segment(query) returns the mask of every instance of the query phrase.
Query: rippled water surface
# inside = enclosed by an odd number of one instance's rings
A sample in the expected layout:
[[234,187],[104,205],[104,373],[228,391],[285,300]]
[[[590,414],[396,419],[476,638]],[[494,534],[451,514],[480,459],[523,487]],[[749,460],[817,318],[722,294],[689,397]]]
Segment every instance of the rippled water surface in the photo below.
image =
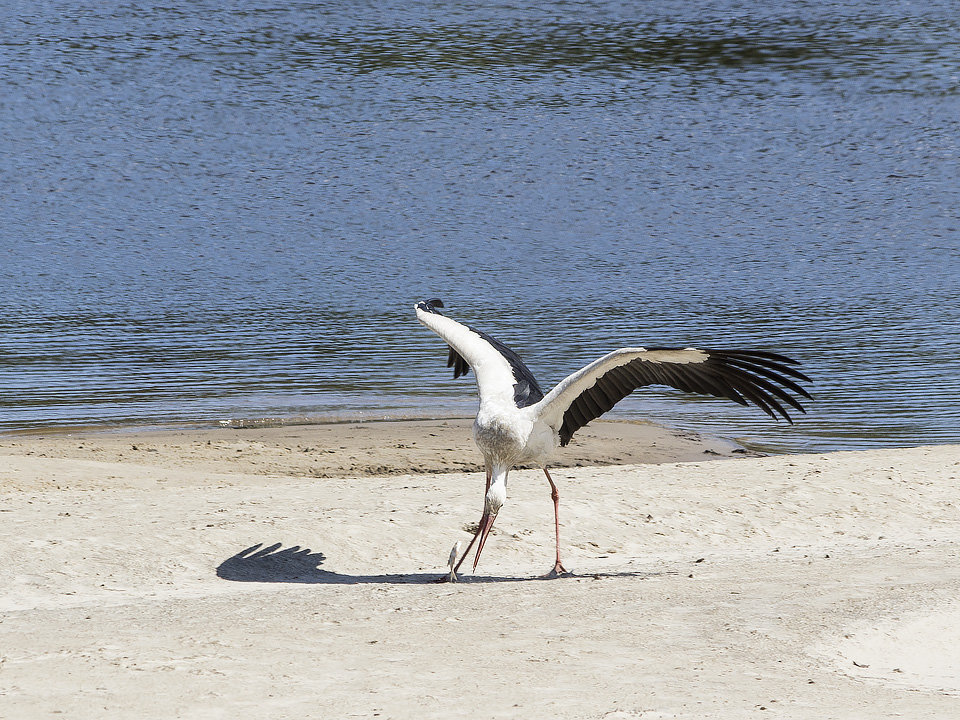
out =
[[177,423],[269,418],[470,414],[474,406],[472,380],[452,381],[442,343],[417,323],[411,306],[420,298],[440,296],[452,314],[514,346],[546,386],[612,348],[629,344],[735,346],[778,350],[802,360],[817,399],[793,427],[721,401],[693,400],[669,390],[646,389],[618,406],[617,413],[792,449],[833,449],[960,440],[960,21],[954,2],[717,2],[368,3],[168,3],[163,7],[107,2],[85,8],[0,2],[0,194],[0,429],[101,423]]

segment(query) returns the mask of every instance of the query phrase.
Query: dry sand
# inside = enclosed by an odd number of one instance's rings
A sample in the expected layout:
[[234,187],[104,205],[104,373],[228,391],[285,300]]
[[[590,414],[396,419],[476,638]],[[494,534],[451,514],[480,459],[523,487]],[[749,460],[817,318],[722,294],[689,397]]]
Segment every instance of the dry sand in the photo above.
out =
[[702,460],[734,449],[641,426],[596,423],[594,440],[568,454],[568,462],[667,460],[670,452],[637,455],[640,441],[678,443],[677,457],[691,462],[561,469],[553,474],[560,488],[564,561],[576,576],[546,582],[537,578],[552,565],[552,505],[541,472],[512,473],[509,497],[476,573],[457,584],[437,584],[451,546],[480,515],[483,479],[456,463],[477,461],[465,423],[448,422],[259,429],[0,437],[0,717],[5,718],[666,718],[960,718],[960,446],[810,455]]

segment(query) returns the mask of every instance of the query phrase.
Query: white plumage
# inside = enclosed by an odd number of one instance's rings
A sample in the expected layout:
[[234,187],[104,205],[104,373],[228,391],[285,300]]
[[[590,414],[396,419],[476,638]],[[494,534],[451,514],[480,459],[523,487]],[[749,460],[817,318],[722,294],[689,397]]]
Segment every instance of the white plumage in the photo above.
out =
[[810,379],[790,366],[797,361],[767,351],[682,348],[623,348],[610,353],[568,376],[545,395],[520,357],[492,337],[440,314],[443,303],[435,298],[415,305],[418,320],[449,344],[448,367],[453,367],[455,379],[472,369],[476,377],[480,403],[474,426],[474,438],[485,459],[486,485],[483,514],[476,534],[454,569],[458,569],[475,541],[479,538],[474,569],[497,514],[505,501],[508,472],[513,466],[524,464],[540,465],[549,481],[555,510],[556,560],[550,576],[567,573],[560,560],[559,541],[558,492],[546,467],[557,446],[566,445],[577,430],[613,407],[617,402],[641,386],[656,384],[730,399],[742,405],[752,403],[775,418],[780,417],[792,422],[785,405],[804,413],[803,407],[786,389],[809,399],[810,394],[795,381]]

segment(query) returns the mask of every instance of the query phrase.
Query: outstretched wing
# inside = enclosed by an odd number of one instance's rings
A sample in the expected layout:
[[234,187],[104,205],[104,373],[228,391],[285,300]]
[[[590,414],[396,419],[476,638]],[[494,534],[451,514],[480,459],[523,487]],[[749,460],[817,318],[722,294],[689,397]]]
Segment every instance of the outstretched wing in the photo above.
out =
[[511,401],[518,409],[541,401],[543,394],[535,378],[517,354],[487,334],[457,322],[441,314],[437,308],[444,306],[441,301],[434,299],[418,303],[415,307],[419,321],[440,336],[449,346],[447,366],[454,368],[454,379],[464,375],[472,368],[476,376],[478,389],[482,401],[489,400],[506,403]]
[[775,419],[781,417],[793,423],[785,405],[805,413],[804,407],[787,390],[806,398],[812,398],[795,380],[811,382],[809,378],[791,366],[799,363],[787,357],[766,351],[743,350],[640,348],[624,348],[610,353],[564,379],[543,398],[536,409],[550,426],[558,429],[561,445],[566,445],[577,430],[606,412],[635,389],[654,384],[665,385],[685,391],[726,398],[743,405],[754,404]]

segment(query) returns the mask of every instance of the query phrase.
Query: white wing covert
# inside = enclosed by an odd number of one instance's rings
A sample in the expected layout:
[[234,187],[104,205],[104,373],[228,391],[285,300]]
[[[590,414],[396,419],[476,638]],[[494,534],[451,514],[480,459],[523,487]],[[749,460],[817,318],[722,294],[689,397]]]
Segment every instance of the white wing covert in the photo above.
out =
[[490,336],[453,320],[441,314],[438,309],[443,307],[442,301],[434,299],[418,303],[415,307],[419,321],[440,336],[449,346],[447,367],[454,367],[454,379],[467,374],[470,368],[474,370],[481,401],[493,400],[512,403],[519,408],[534,404],[543,398],[543,394],[535,378],[517,354]]

